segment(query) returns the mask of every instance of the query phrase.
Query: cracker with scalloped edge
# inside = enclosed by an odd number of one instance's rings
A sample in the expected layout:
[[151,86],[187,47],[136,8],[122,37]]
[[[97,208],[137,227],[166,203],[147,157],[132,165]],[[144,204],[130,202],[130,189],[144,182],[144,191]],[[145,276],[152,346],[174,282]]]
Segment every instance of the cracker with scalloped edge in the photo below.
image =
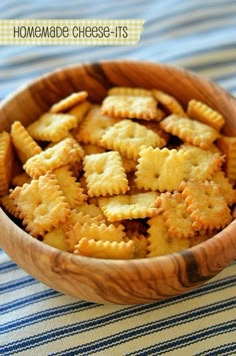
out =
[[217,145],[226,157],[225,163],[224,165],[224,169],[228,178],[234,180],[236,179],[236,137],[230,137],[221,135],[221,136],[217,141]]
[[162,214],[155,216],[148,220],[149,229],[148,230],[148,242],[147,251],[148,249],[147,257],[152,257],[165,255],[181,251],[190,247],[191,245],[191,240],[188,238],[184,238],[180,239],[172,236],[168,233],[168,229]]
[[233,187],[228,178],[229,177],[226,177],[224,172],[222,171],[217,171],[212,177],[212,179],[215,183],[219,185],[221,189],[226,201],[229,206],[231,206],[236,203],[236,191]]
[[162,147],[165,143],[164,139],[162,138],[156,133],[137,123],[127,119],[128,120],[124,119],[107,129],[100,140],[100,144],[108,149],[116,150],[120,152],[122,156],[132,159],[137,160],[140,151],[142,146]]
[[166,131],[178,137],[185,142],[198,146],[204,149],[208,149],[215,140],[219,137],[219,133],[213,128],[196,120],[191,119],[187,117],[183,117],[173,114],[163,119],[160,123],[161,128]]
[[177,189],[179,185],[186,176],[188,166],[188,161],[189,153],[182,150],[177,151],[175,148],[170,150],[165,147],[162,149],[150,147],[146,148],[142,148],[138,162],[135,181],[138,188],[141,189],[156,191],[158,190],[162,192],[166,190],[170,192]]
[[186,176],[187,179],[194,179],[203,180],[203,181],[212,177],[212,175],[220,169],[224,161],[224,156],[218,152],[212,152],[209,150],[203,150],[202,148],[188,144],[184,144],[180,146],[180,149],[189,152],[188,168],[188,173]]
[[107,94],[108,96],[113,95],[136,96],[152,96],[152,91],[147,89],[135,87],[117,86],[115,86],[108,90]]
[[14,203],[14,201],[10,196],[10,194],[8,194],[1,197],[0,198],[0,206],[2,206],[5,211],[11,215],[16,218],[19,218],[19,212],[18,212],[16,207]]
[[80,160],[79,153],[76,141],[71,138],[67,138],[57,143],[52,147],[48,148],[40,153],[32,157],[27,160],[23,167],[29,176],[35,179],[44,174],[48,171],[51,170],[51,171],[64,165],[72,163],[76,161]]
[[157,212],[157,208],[155,207],[155,203],[158,193],[154,192],[147,192],[143,193],[129,195],[122,195],[99,199],[99,206],[108,220],[108,221],[112,222],[119,221],[125,219],[131,219],[144,218],[154,216]]
[[82,255],[84,256],[97,258],[114,259],[129,259],[133,258],[135,249],[134,242],[130,240],[126,242],[124,241],[119,242],[113,241],[114,242],[106,241],[97,241],[93,239],[82,238],[79,242],[75,247],[74,254]]
[[178,189],[181,191],[184,198],[187,206],[187,210],[190,214],[190,217],[193,222],[193,228],[198,231],[201,230],[206,230],[221,229],[230,223],[232,219],[230,210],[219,186],[215,182],[211,181],[203,181],[205,182],[197,181],[183,181]]
[[88,95],[87,91],[78,91],[80,92],[75,92],[62,99],[51,106],[50,111],[50,112],[55,113],[63,112],[68,110],[75,106],[76,105],[85,101]]
[[15,121],[11,126],[11,136],[13,144],[16,150],[16,153],[19,159],[22,163],[26,163],[27,159],[41,152],[42,150],[40,146],[36,143],[32,137],[28,132],[21,122],[17,121]]
[[169,234],[174,237],[179,238],[188,238],[194,236],[195,232],[192,226],[192,221],[189,214],[187,210],[187,206],[181,193],[175,192],[172,194],[168,192],[162,194],[157,198],[156,203],[157,208],[161,208],[163,213],[163,217],[167,226]]
[[225,119],[224,118],[218,111],[214,110],[203,102],[193,99],[188,102],[187,112],[188,116],[192,118],[200,121],[214,128],[215,130],[220,131],[222,127],[223,127],[225,123]]
[[128,182],[122,162],[120,154],[116,151],[106,152],[97,154],[93,154],[85,157],[83,162],[84,164],[84,175],[85,175],[88,188],[88,195],[91,197],[95,196],[116,195],[121,193],[125,194],[129,188],[128,186]]
[[118,118],[133,118],[149,120],[156,119],[157,115],[157,103],[155,99],[151,96],[123,95],[112,95],[105,97],[102,103],[101,109],[102,115],[107,115]]
[[87,195],[85,194],[83,189],[80,184],[72,174],[73,173],[69,170],[68,166],[63,166],[59,168],[58,168],[53,171],[57,179],[61,189],[69,205],[72,209],[79,205],[83,204],[83,202],[87,199]]
[[185,117],[187,116],[182,106],[178,100],[174,97],[160,90],[154,89],[152,90],[152,94],[159,104],[160,103],[168,112]]
[[55,113],[47,112],[40,116],[39,119],[30,124],[27,128],[27,130],[32,137],[36,140],[43,141],[48,141],[57,142],[61,140],[66,137],[71,129],[76,127],[77,123],[76,116],[64,113]]
[[95,105],[92,109],[89,110],[86,116],[80,125],[77,132],[75,136],[78,141],[87,144],[91,143],[89,144],[99,145],[100,140],[106,129],[118,122],[121,119],[114,118],[107,115],[103,115],[101,112],[100,107],[99,105]]
[[134,242],[134,253],[133,258],[145,258],[147,255],[148,240],[145,235],[140,234],[136,234],[131,237],[130,240]]
[[103,147],[97,145],[91,144],[81,144],[81,146],[83,150],[85,155],[95,154],[98,153],[102,153],[106,151],[107,150]]
[[33,179],[30,184],[26,183],[21,187],[16,187],[10,194],[10,198],[14,200],[19,217],[23,220],[23,224],[26,230],[34,237],[43,236],[45,232],[49,232],[67,219],[70,209],[63,194],[60,189],[58,182],[54,174],[50,172],[39,177],[39,179]]
[[63,251],[68,251],[68,245],[66,241],[66,237],[64,229],[64,225],[60,224],[60,225],[52,230],[52,231],[45,233],[42,240],[43,242],[44,243],[48,245],[56,248]]
[[10,185],[13,172],[13,167],[14,155],[12,142],[10,134],[4,131],[0,133],[0,196],[3,196],[7,194]]

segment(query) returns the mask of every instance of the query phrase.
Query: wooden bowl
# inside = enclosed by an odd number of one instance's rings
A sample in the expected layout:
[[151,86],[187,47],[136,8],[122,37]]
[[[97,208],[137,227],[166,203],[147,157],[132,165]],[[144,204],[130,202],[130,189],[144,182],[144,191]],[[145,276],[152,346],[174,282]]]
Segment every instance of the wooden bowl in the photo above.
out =
[[[190,290],[207,281],[227,266],[236,256],[236,222],[234,221],[222,231],[210,239],[192,248],[166,256],[132,260],[109,260],[89,258],[71,254],[46,245],[30,236],[19,227],[0,209],[0,245],[5,251],[20,267],[39,280],[54,289],[77,298],[100,303],[134,304],[141,303],[148,303],[177,295]],[[222,112],[227,122],[223,132],[229,136],[236,135],[236,100],[220,87],[193,73],[180,69],[160,64],[121,60],[72,66],[46,75],[34,81],[5,100],[0,107],[0,131],[9,129],[12,122],[19,119],[25,126],[37,118],[40,114],[48,110],[51,105],[72,92],[80,90],[87,90],[89,94],[89,99],[95,102],[100,102],[106,94],[107,89],[115,85],[151,88],[159,88],[176,97],[184,106],[190,99],[195,98]]]

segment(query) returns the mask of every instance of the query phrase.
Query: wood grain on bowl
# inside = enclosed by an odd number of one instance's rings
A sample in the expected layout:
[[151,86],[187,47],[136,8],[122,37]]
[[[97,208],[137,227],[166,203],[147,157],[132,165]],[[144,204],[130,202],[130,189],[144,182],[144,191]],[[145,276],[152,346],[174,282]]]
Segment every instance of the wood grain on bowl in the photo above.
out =
[[[111,260],[97,259],[79,256],[57,250],[38,241],[30,236],[18,226],[0,209],[0,224],[1,228],[0,245],[11,258],[25,270],[36,278],[51,287],[64,293],[78,298],[100,303],[134,304],[141,303],[147,303],[181,294],[203,283],[224,269],[236,256],[236,222],[234,221],[214,237],[190,249],[166,256],[132,260]],[[12,123],[17,120],[27,125],[48,109],[56,102],[72,92],[83,90],[88,91],[89,99],[94,102],[100,102],[105,96],[108,89],[114,86],[127,86],[140,87],[149,89],[158,88],[176,97],[185,108],[190,98],[200,100],[217,110],[225,117],[226,123],[224,133],[230,136],[236,135],[236,100],[221,88],[207,80],[185,70],[154,63],[130,61],[111,61],[107,62],[80,65],[69,67],[44,76],[32,82],[1,103],[0,108],[0,131],[9,130]]]

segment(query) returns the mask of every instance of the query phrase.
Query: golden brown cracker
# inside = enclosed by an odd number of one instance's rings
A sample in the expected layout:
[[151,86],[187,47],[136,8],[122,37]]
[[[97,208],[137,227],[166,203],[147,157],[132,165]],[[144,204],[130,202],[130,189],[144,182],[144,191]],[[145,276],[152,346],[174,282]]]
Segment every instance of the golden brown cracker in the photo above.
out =
[[4,131],[0,133],[0,196],[3,196],[7,194],[10,185],[13,172],[13,168],[14,156],[13,147],[10,134]]
[[85,101],[88,95],[89,94],[85,91],[79,91],[81,92],[76,92],[71,94],[65,98],[56,103],[50,108],[50,112],[55,113],[62,112],[66,111],[70,109],[76,105]]

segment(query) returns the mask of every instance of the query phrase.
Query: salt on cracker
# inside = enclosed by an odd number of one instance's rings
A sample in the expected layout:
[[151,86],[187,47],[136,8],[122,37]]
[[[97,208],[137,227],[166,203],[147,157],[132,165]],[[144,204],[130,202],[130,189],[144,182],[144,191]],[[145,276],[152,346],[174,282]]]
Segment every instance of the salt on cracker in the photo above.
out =
[[113,117],[122,118],[133,118],[149,120],[155,119],[157,116],[157,105],[156,101],[153,97],[149,96],[125,95],[110,95],[105,98],[102,102],[101,111],[103,115],[108,115]]
[[14,158],[13,147],[11,137],[9,133],[4,131],[0,133],[0,196],[2,196],[7,195],[10,184],[13,172],[13,162]]
[[62,113],[53,113],[49,112],[40,116],[40,118],[29,125],[27,129],[30,135],[36,140],[57,142],[61,140],[67,136],[69,131],[77,125],[77,121],[76,116],[68,114]]
[[20,121],[15,121],[11,126],[11,136],[13,144],[16,150],[17,155],[21,162],[24,163],[28,160],[27,159],[41,152],[42,151],[41,147],[37,144]]
[[207,181],[203,182],[199,181],[188,181],[186,182],[182,182],[179,188],[180,192],[181,191],[187,205],[187,210],[190,214],[190,217],[193,222],[193,228],[198,231],[203,229],[208,230],[219,229],[223,228],[230,223],[232,219],[229,208],[219,186],[215,182],[211,181]]
[[142,149],[138,161],[137,169],[136,174],[136,184],[139,189],[151,190],[154,191],[159,190],[160,192],[167,191],[172,191],[178,189],[179,185],[186,175],[186,169],[188,161],[188,153],[182,150],[178,151],[175,149],[168,150],[166,147],[162,149],[156,148],[148,147]]
[[188,116],[192,118],[200,121],[214,128],[215,130],[220,131],[220,130],[224,125],[225,124],[225,120],[223,116],[218,112],[214,110],[207,105],[200,101],[193,99],[188,102],[187,112]]
[[134,247],[134,242],[130,240],[126,242],[122,241],[120,242],[112,241],[114,242],[106,241],[98,241],[91,239],[82,238],[79,242],[75,247],[74,253],[77,254],[89,257],[99,258],[114,259],[129,259],[133,258],[135,246]]
[[158,193],[156,192],[147,192],[143,193],[130,195],[122,195],[106,198],[101,198],[99,201],[99,205],[104,214],[110,222],[119,221],[125,219],[131,219],[144,218],[154,216],[157,212],[155,205],[155,201],[157,197]]
[[127,119],[128,120],[124,119],[107,129],[100,140],[100,144],[108,149],[116,150],[120,152],[122,156],[132,159],[137,160],[140,150],[142,146],[162,147],[166,142],[156,133],[137,123]]
[[161,128],[170,133],[180,138],[185,142],[198,146],[204,149],[208,149],[213,142],[219,137],[218,131],[207,125],[195,120],[185,117],[178,116],[173,114],[169,116],[162,120],[160,124]]
[[50,112],[54,113],[63,112],[68,110],[78,104],[82,102],[87,98],[88,94],[86,91],[79,91],[81,92],[76,92],[71,94],[65,98],[56,103],[50,108]]
[[86,180],[88,188],[88,194],[90,197],[97,196],[101,196],[119,194],[125,194],[129,188],[128,186],[128,182],[122,162],[120,154],[116,151],[107,152],[86,156],[83,161]]
[[54,174],[49,172],[46,174],[38,178],[40,179],[33,179],[30,184],[26,183],[21,187],[17,187],[11,191],[10,198],[13,199],[20,217],[23,221],[25,228],[32,236],[36,237],[44,235],[44,233],[50,231],[61,223],[64,223],[69,213],[69,206],[64,197]]

